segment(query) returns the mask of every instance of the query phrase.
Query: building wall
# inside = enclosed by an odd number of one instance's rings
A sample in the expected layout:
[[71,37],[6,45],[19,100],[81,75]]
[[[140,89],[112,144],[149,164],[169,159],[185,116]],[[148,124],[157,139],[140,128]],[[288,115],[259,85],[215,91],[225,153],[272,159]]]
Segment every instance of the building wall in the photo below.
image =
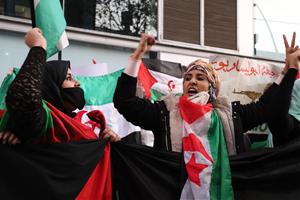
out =
[[[133,50],[128,48],[124,48],[116,47],[94,44],[79,42],[71,40],[69,47],[63,50],[62,55],[62,59],[71,61],[72,66],[77,66],[84,67],[84,65],[88,65],[92,64],[93,59],[99,63],[107,63],[109,72],[112,72],[122,68],[126,67],[128,58]],[[29,49],[25,44],[23,38],[25,33],[20,33],[8,31],[0,31],[0,81],[1,83],[6,74],[9,69],[15,67],[20,67],[26,58]],[[53,60],[57,59],[57,54],[48,59]]]
[[[158,4],[158,12],[157,41],[152,50],[157,52],[158,58],[181,63],[185,65],[196,58],[208,59],[212,54],[221,54],[254,57],[254,0],[230,0],[230,4],[225,0],[191,0],[187,1],[183,0],[170,1],[162,0],[157,0]],[[67,26],[67,32],[70,42],[70,46],[63,51],[63,59],[70,60],[73,66],[82,66],[91,64],[93,58],[99,63],[107,63],[109,73],[126,66],[128,57],[137,45],[139,40],[138,36],[129,35],[95,29],[95,23],[87,24],[85,14],[90,13],[75,6],[71,7],[69,5],[75,5],[74,1],[68,0],[66,6],[66,19],[72,27]],[[1,82],[8,68],[21,65],[25,58],[28,50],[23,41],[23,37],[25,33],[31,26],[31,20],[22,18],[9,17],[4,12],[0,10],[0,80]],[[178,31],[184,29],[183,25],[178,23],[170,24],[172,19],[181,20],[171,15],[180,15],[172,11],[177,11],[181,8],[181,16],[187,18],[181,23],[185,24],[191,20],[190,16],[201,24],[190,31],[194,32],[194,41],[188,41],[188,39],[180,35]],[[184,9],[185,5],[188,8],[195,4],[193,15],[189,15],[188,9]],[[11,15],[9,16],[26,17],[30,13],[25,5],[27,15]],[[78,17],[84,21],[72,17],[73,13],[78,13]],[[223,39],[217,35],[226,32]],[[87,6],[88,12],[95,7]],[[82,3],[82,0],[76,0],[76,2]],[[29,0],[22,0],[22,2],[29,2]],[[204,14],[206,13],[211,14],[211,16]],[[69,10],[72,8],[77,8],[74,10]],[[20,12],[25,9],[19,9]],[[200,11],[200,14],[194,14]],[[187,33],[185,37],[190,36]],[[56,56],[50,59],[56,59]],[[5,0],[6,3],[11,1]],[[4,6],[0,4],[0,8]],[[183,30],[182,34],[186,34]],[[275,57],[272,59],[279,59]]]

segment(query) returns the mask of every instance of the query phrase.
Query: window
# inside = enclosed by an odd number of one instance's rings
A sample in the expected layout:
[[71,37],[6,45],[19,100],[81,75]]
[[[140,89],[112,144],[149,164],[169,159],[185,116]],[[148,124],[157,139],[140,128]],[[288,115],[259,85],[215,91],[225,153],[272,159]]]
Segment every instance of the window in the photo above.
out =
[[0,14],[2,14],[3,16],[4,12],[4,0],[0,0]]
[[79,0],[65,0],[65,16],[67,23],[68,26],[83,28],[93,30],[95,30],[95,18],[96,4],[96,0],[92,1],[92,0],[87,1]]
[[30,0],[0,0],[0,14],[6,15],[9,16],[24,18],[30,18],[31,14],[30,7]]
[[[156,37],[158,36],[158,21],[163,22],[161,32],[163,37],[167,42],[174,41],[205,46],[236,50],[237,48],[237,0],[141,0],[61,0],[64,4],[64,12],[66,20],[68,26],[123,35],[139,37],[141,33],[145,32]],[[31,0],[0,0],[0,14],[11,16],[26,18],[30,18],[30,4]],[[158,20],[158,2],[161,2],[163,6],[160,11],[163,15]]]
[[164,0],[164,38],[170,40],[185,42],[187,43],[200,44],[200,0]]
[[[237,50],[237,0],[204,0],[204,4],[200,4],[202,0],[164,0],[164,38],[170,40],[178,41],[195,44],[201,44],[206,46]],[[201,32],[204,36],[204,41],[201,41]],[[201,16],[204,23],[201,27]],[[205,12],[201,15],[202,9]],[[204,5],[204,9],[200,7]]]
[[154,36],[157,36],[157,13],[158,5],[157,0],[122,0],[124,1],[116,0],[99,0],[93,1],[71,0],[65,0],[65,13],[67,22],[69,26],[73,26],[77,27],[84,28],[125,35],[138,36],[142,33],[145,32]]
[[205,23],[204,21],[205,31],[204,35],[205,39],[205,43],[204,41],[205,46],[209,46],[235,50],[237,47],[237,0],[205,0],[205,13],[204,17]]

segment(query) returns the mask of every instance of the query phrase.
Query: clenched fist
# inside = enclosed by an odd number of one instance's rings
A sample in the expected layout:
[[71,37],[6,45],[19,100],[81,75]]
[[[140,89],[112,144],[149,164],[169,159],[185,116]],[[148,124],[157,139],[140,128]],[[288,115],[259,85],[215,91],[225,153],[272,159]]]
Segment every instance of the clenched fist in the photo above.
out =
[[42,34],[42,31],[38,28],[34,28],[30,30],[26,33],[26,34],[24,38],[26,45],[30,48],[37,46],[39,46],[45,49],[46,49],[47,45],[47,43],[45,39]]

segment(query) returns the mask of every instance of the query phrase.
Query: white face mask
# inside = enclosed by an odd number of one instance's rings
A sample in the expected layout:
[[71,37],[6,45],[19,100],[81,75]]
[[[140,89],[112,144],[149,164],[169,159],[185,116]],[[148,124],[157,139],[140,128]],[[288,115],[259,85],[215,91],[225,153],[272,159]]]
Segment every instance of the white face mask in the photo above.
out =
[[208,93],[209,92],[203,91],[201,92],[200,92],[188,98],[191,102],[196,103],[203,105],[207,104],[208,101],[210,96]]

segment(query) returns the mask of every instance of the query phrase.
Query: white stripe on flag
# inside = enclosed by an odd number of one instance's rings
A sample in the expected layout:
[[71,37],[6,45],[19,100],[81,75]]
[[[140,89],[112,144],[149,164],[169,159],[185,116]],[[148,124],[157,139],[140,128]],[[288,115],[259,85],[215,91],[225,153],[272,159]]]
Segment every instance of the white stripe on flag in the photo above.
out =
[[40,0],[34,0],[34,7],[35,9],[38,4],[39,4]]
[[182,85],[182,83],[183,79],[180,79],[169,75],[154,71],[150,70],[149,70],[152,75],[157,81],[158,82],[154,84],[151,89],[157,90],[163,94],[168,94],[166,93],[170,92],[170,86],[174,85],[176,87],[172,88],[172,94],[178,94],[183,92]]
[[56,45],[57,49],[60,50],[60,51],[70,45],[69,44],[69,43],[66,32],[64,31],[61,36],[57,44]]
[[[90,121],[90,119],[87,115],[88,112],[87,112],[83,114],[81,119],[81,123],[86,125],[90,127],[91,128],[92,128],[91,124],[90,124],[86,122]],[[97,127],[95,127],[94,132],[97,136],[98,137],[99,137],[100,129]]]
[[[199,173],[199,177],[201,181],[201,187],[191,182],[188,178],[183,189],[181,196],[181,200],[189,199],[193,199],[210,200],[210,190],[209,190],[211,182],[211,178],[213,163],[209,160],[201,153],[197,151],[193,152],[187,150],[184,154],[185,163],[189,162],[193,154],[195,155],[196,159],[196,163],[208,165],[209,166]],[[197,138],[202,144],[205,150],[212,159],[212,155],[208,139],[208,133],[210,126],[211,120],[211,116],[212,112],[209,112],[191,124],[189,124],[185,121],[183,121],[184,131],[183,137],[185,137],[189,134],[195,134]]]
[[110,103],[102,105],[95,106],[97,105],[91,106],[86,106],[82,109],[85,110],[90,111],[95,110],[99,110],[104,114],[106,121],[108,127],[109,127],[115,132],[122,138],[133,132],[140,131],[141,131],[140,127],[136,126],[125,120],[125,118],[114,108],[113,103]]

